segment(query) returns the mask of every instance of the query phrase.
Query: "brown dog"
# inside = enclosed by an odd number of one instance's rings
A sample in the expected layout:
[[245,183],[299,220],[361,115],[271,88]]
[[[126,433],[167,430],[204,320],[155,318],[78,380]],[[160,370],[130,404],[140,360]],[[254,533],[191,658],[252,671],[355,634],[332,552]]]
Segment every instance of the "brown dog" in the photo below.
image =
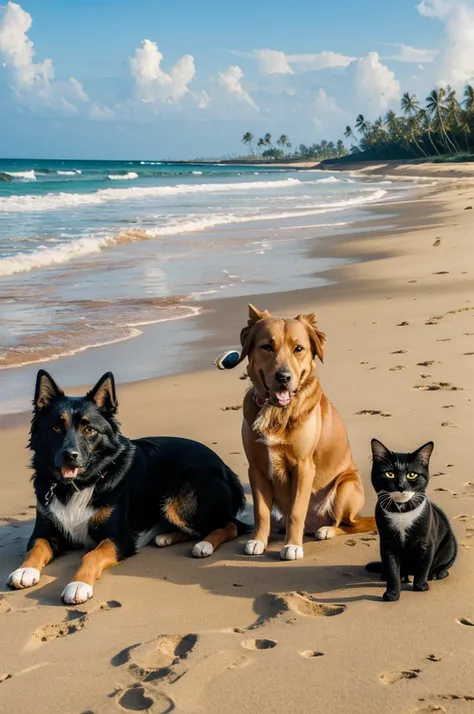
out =
[[346,430],[339,414],[324,395],[316,373],[316,357],[323,361],[325,335],[318,328],[315,315],[299,315],[294,319],[273,318],[267,311],[261,312],[249,304],[249,320],[241,335],[242,351],[237,363],[249,357],[248,373],[253,385],[244,398],[242,432],[245,451],[249,462],[249,476],[254,502],[255,525],[252,539],[246,543],[245,552],[249,555],[259,555],[265,551],[270,533],[272,505],[276,505],[286,520],[286,540],[280,554],[283,561],[303,558],[303,533],[314,533],[317,540],[331,538],[340,533],[366,532],[375,529],[375,518],[355,518],[365,503],[364,490],[356,467],[353,462]]

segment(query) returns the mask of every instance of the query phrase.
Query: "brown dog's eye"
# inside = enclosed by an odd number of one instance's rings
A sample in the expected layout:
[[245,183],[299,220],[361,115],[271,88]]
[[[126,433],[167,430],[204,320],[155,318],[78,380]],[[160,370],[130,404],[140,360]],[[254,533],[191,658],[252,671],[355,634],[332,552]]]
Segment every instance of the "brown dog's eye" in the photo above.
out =
[[294,350],[294,353],[300,353],[302,352],[304,348],[300,345],[297,345]]
[[95,433],[95,429],[89,425],[84,427],[84,434],[87,436],[89,436]]
[[61,433],[62,429],[60,425],[55,425],[54,427],[53,425],[53,430],[58,433]]
[[262,349],[268,352],[273,352],[273,346],[270,344],[266,344],[261,346]]

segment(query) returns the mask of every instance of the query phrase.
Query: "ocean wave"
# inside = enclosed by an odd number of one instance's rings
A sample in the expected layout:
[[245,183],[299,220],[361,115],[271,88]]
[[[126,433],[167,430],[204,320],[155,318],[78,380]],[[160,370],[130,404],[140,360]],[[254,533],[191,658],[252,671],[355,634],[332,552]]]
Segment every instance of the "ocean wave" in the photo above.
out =
[[8,213],[59,210],[88,205],[99,205],[114,201],[137,200],[190,194],[211,193],[226,193],[236,191],[246,191],[273,188],[278,188],[300,184],[301,180],[294,178],[288,178],[274,181],[260,181],[223,184],[211,184],[189,185],[180,184],[173,186],[120,188],[114,189],[101,189],[93,193],[49,193],[41,196],[33,195],[14,195],[0,198],[0,212]]
[[203,172],[201,171],[191,171],[191,174],[196,175],[202,175]]
[[34,170],[28,170],[30,171],[16,172],[4,172],[13,179],[24,181],[36,181],[36,175]]
[[77,169],[73,169],[75,170],[60,170],[56,171],[57,175],[63,175],[68,176],[82,174],[82,171]]
[[316,183],[328,183],[326,184],[333,183],[342,183],[344,179],[340,179],[333,176],[323,178],[319,179],[316,180]]
[[309,209],[273,213],[236,215],[231,213],[202,216],[153,228],[124,230],[115,235],[105,236],[89,236],[57,244],[53,247],[41,247],[36,251],[27,253],[23,252],[0,259],[0,277],[29,272],[36,269],[44,269],[86,256],[96,254],[109,247],[162,237],[202,231],[219,226],[275,220],[283,220],[327,213],[347,208],[360,206],[380,200],[388,193],[383,189],[377,189],[368,194],[333,203],[317,204]]
[[125,174],[110,174],[108,175],[108,179],[113,180],[129,180],[138,178],[138,174],[135,172],[129,172]]

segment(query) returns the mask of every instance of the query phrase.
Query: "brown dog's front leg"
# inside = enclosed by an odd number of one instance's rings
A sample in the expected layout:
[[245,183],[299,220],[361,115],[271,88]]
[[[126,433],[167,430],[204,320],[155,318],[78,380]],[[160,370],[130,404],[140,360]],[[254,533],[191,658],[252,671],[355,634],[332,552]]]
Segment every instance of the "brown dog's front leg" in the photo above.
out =
[[271,511],[273,503],[273,487],[269,477],[257,470],[249,470],[249,479],[252,491],[254,507],[254,517],[255,521],[252,539],[248,541],[245,547],[245,553],[248,555],[260,555],[266,550],[270,533],[271,525]]
[[85,602],[93,596],[93,587],[96,581],[105,569],[116,566],[119,562],[116,545],[111,539],[104,539],[96,548],[85,555],[82,560],[80,566],[73,579],[64,589],[61,596],[63,601],[67,604],[77,604]]
[[287,523],[285,544],[280,553],[281,560],[295,560],[303,557],[303,543],[304,527],[308,509],[314,477],[315,466],[312,457],[297,464],[292,470],[290,478],[291,498],[290,509],[287,518]]

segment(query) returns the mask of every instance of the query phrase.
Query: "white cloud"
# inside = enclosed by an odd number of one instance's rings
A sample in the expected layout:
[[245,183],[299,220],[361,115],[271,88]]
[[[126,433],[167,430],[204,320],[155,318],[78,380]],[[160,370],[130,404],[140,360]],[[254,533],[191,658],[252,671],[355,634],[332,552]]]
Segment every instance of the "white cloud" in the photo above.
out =
[[195,69],[194,58],[190,55],[185,55],[178,60],[168,73],[161,69],[161,64],[163,57],[155,42],[145,39],[130,60],[130,71],[135,82],[137,96],[141,101],[153,103],[158,102],[177,103],[189,90],[189,85],[195,77]]
[[462,0],[426,0],[417,6],[418,12],[422,15],[443,21],[445,38],[442,46],[437,65],[437,80],[443,84],[450,84],[457,88],[474,80],[474,8]]
[[397,43],[382,43],[388,46],[398,47],[398,52],[394,55],[383,59],[396,60],[401,62],[418,64],[421,63],[429,63],[433,62],[438,54],[438,50],[430,49],[421,49]]
[[352,79],[355,92],[359,100],[372,112],[376,112],[385,111],[391,102],[400,98],[401,89],[400,84],[396,78],[394,73],[385,65],[381,63],[377,52],[372,52],[365,56],[352,62],[347,71],[348,76]]
[[198,92],[193,94],[196,100],[199,109],[205,109],[208,107],[212,100],[210,96],[206,90],[202,90]]
[[323,88],[319,88],[316,93],[316,99],[315,101],[317,110],[325,112],[338,112],[340,111],[335,98],[327,94]]
[[293,74],[293,71],[289,64],[287,57],[283,51],[268,49],[262,49],[258,50],[255,50],[253,54],[257,61],[259,69],[262,74]]
[[31,109],[37,110],[46,106],[60,113],[73,114],[78,112],[77,102],[85,102],[89,99],[80,82],[72,77],[67,81],[55,81],[55,70],[51,59],[46,59],[42,62],[34,62],[35,51],[34,44],[28,37],[28,32],[32,25],[32,17],[18,3],[8,2],[3,9],[0,21],[0,51],[4,58],[4,66],[11,71],[11,87],[19,101],[26,101]]
[[91,107],[90,114],[90,118],[94,120],[101,121],[105,121],[115,119],[116,115],[114,111],[108,107],[104,105],[99,104],[95,104]]
[[297,72],[312,71],[317,71],[328,68],[345,67],[349,65],[355,58],[349,57],[333,51],[323,51],[319,53],[311,54],[287,54],[283,51],[270,49],[255,50],[251,53],[241,53],[245,56],[254,57],[257,61],[260,72],[265,75],[270,74],[293,74]]
[[244,74],[241,68],[237,64],[229,67],[224,71],[218,73],[218,83],[220,87],[240,101],[250,106],[258,111],[258,108],[254,101],[248,92],[243,88],[242,81]]

